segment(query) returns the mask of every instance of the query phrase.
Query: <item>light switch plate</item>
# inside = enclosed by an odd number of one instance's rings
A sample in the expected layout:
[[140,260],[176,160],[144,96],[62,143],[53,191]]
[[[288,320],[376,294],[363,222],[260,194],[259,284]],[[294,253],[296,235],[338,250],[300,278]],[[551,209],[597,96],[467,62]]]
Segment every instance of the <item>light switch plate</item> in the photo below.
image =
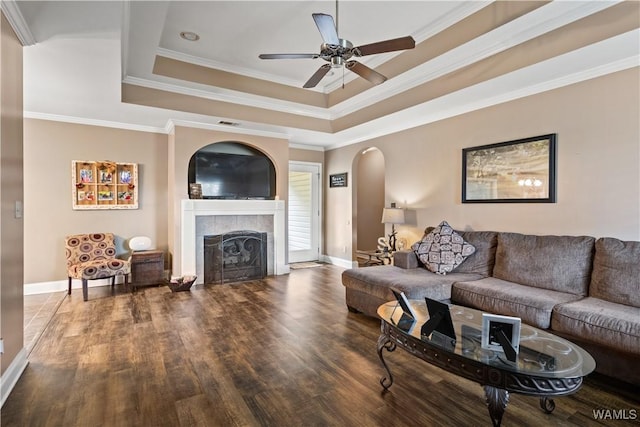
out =
[[21,201],[16,201],[15,204],[15,218],[18,219],[23,217],[23,205]]

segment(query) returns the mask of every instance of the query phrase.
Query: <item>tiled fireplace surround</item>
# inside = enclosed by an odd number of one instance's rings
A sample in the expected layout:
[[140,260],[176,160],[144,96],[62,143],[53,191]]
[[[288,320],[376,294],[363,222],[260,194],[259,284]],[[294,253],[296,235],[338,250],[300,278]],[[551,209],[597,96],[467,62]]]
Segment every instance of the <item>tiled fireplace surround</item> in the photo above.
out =
[[194,200],[181,200],[181,225],[180,229],[181,245],[181,275],[188,275],[195,274],[199,277],[196,283],[203,283],[204,249],[204,236],[220,234],[232,231],[243,230],[249,230],[267,233],[267,275],[278,275],[290,273],[285,258],[285,220],[284,201],[280,200]]

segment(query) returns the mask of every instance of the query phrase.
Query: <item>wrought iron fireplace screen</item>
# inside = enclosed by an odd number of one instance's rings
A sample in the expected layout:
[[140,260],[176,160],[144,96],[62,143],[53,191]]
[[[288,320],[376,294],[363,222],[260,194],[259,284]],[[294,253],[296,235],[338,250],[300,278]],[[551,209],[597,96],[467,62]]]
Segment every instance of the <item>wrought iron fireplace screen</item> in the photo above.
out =
[[224,283],[260,279],[265,277],[267,273],[267,233],[252,231],[242,230],[216,235],[204,236],[204,283]]

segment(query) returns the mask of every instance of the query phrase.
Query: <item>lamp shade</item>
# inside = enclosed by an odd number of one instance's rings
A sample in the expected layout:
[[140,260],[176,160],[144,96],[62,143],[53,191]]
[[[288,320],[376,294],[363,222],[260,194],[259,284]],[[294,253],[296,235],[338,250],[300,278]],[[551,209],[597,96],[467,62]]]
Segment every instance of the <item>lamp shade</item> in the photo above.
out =
[[404,210],[400,208],[383,208],[382,223],[391,224],[405,224],[405,219]]
[[149,250],[152,245],[151,238],[144,236],[137,236],[129,239],[129,248],[133,251],[138,251]]

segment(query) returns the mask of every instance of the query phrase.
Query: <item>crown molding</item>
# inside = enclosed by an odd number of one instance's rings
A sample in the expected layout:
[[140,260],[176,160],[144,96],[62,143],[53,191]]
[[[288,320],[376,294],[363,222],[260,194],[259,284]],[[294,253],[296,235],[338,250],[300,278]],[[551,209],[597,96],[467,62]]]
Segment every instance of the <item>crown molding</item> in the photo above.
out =
[[214,91],[208,86],[206,90],[200,88],[180,86],[166,82],[131,76],[127,76],[123,79],[123,83],[185,95],[206,99],[271,110],[319,119],[330,120],[331,116],[330,112],[325,108],[306,105],[288,101],[284,101],[257,95],[250,94],[243,92],[230,90],[216,87]]
[[166,133],[166,129],[152,126],[139,125],[128,123],[102,120],[71,116],[24,111],[23,118],[63,122],[85,125],[94,126],[114,128],[120,129],[154,133]]
[[298,143],[289,143],[289,148],[296,149],[306,150],[311,151],[318,151],[322,152],[326,151],[324,147],[322,146],[318,146],[306,144]]
[[37,42],[30,30],[15,0],[2,0],[0,3],[0,7],[17,36],[23,46],[28,46],[35,45]]
[[289,135],[283,132],[272,131],[272,130],[247,128],[247,126],[241,127],[234,127],[225,125],[186,120],[178,119],[170,119],[167,127],[174,131],[177,126],[201,129],[218,131],[222,132],[258,136],[289,140]]

